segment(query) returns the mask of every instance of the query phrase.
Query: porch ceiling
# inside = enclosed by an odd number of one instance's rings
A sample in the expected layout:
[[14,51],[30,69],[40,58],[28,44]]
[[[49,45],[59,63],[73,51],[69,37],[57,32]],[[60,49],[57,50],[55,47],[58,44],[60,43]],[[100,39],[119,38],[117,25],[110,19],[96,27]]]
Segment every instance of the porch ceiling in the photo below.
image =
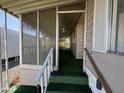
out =
[[45,8],[49,7],[53,7],[53,6],[66,4],[74,2],[82,1],[84,0],[0,0],[0,6],[3,10],[4,9],[14,15],[16,15],[24,13],[31,11]]

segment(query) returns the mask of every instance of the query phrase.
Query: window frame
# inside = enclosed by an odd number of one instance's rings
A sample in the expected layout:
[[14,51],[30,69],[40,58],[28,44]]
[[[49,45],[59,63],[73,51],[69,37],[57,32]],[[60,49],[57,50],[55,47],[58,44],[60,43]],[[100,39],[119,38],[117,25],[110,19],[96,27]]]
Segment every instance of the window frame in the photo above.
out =
[[108,11],[112,14],[111,15],[109,19],[109,22],[111,19],[111,23],[110,21],[111,25],[109,25],[110,27],[110,32],[109,37],[110,37],[108,41],[109,42],[108,45],[108,51],[106,52],[115,54],[120,55],[124,55],[124,52],[118,52],[118,33],[117,28],[118,30],[117,26],[118,22],[117,24],[118,20],[118,0],[109,0],[109,1],[111,4],[113,6],[108,8],[112,8]]

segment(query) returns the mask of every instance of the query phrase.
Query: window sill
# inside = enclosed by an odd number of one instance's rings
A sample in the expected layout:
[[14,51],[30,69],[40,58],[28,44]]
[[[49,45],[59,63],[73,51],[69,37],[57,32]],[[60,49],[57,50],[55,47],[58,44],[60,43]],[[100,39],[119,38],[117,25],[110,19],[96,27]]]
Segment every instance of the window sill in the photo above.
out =
[[118,52],[112,51],[108,51],[106,52],[112,54],[117,55],[124,56],[124,52]]

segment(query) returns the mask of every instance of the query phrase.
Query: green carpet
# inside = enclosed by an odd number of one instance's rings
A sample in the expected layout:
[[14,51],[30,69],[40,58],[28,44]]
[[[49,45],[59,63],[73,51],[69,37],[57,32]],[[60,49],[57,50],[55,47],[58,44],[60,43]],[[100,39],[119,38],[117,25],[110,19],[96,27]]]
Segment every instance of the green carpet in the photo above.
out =
[[47,89],[47,93],[92,93],[89,87],[88,86],[88,79],[86,75],[83,75],[82,70],[82,68],[83,60],[76,60],[73,56],[71,52],[66,50],[60,50],[60,54],[58,55],[60,55],[59,62],[60,62],[59,71],[57,72],[52,73],[52,75],[50,79],[50,82]]

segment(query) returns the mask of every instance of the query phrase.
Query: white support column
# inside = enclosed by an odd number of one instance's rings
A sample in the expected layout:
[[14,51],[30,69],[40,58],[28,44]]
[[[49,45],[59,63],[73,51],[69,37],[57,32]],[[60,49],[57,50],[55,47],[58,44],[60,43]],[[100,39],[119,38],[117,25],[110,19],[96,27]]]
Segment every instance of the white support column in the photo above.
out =
[[22,22],[23,24],[22,19],[22,15],[20,13],[19,18],[19,27],[20,25],[19,32],[19,51],[20,57],[19,62],[20,60],[20,65],[22,65],[22,54],[23,56],[22,51],[23,46],[22,43],[23,43],[22,40],[23,27]]
[[[84,29],[84,48],[87,48],[87,0],[86,3],[86,7],[85,16]],[[83,59],[84,59],[83,62],[83,72],[85,72],[86,68],[86,54],[84,50],[84,52],[83,56],[84,54]]]
[[54,65],[56,65],[54,69],[56,72],[59,68],[59,19],[58,10],[58,6],[56,6],[56,64]]
[[5,48],[5,61],[6,73],[6,89],[8,90],[9,89],[9,85],[8,72],[8,53],[6,52],[8,52],[7,48],[8,50],[7,45],[7,13],[5,11],[5,27],[4,36]]
[[[1,54],[1,40],[2,39],[0,39],[0,89],[0,93],[2,93],[2,67]],[[0,36],[0,37],[1,38],[1,35]],[[0,33],[1,34],[1,32]]]
[[37,10],[37,65],[40,65],[39,54],[40,56],[39,51],[39,42],[40,44],[39,39],[39,34],[40,36],[39,29],[40,31],[39,24],[40,24],[39,21],[39,10]]
[[116,34],[117,26],[116,22],[117,24],[117,14],[118,4],[118,0],[113,0],[113,17],[112,22],[113,20],[112,24],[113,22],[112,26],[111,39],[111,47],[110,45],[111,51],[115,51],[116,53],[117,49],[116,42],[117,44],[116,40],[117,38]]

